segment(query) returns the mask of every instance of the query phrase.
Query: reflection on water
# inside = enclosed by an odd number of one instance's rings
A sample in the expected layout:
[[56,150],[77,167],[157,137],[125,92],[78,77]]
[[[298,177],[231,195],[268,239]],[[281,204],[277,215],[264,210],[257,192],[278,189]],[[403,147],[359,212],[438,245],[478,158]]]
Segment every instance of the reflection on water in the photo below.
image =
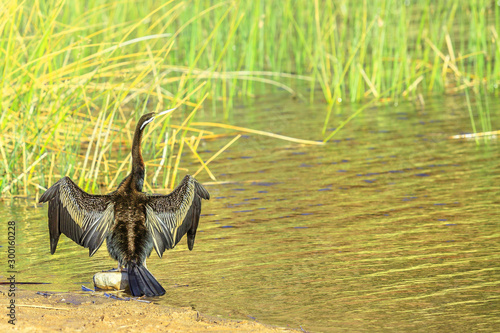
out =
[[[194,250],[188,251],[184,240],[161,260],[153,253],[147,266],[168,290],[160,303],[191,307],[208,314],[245,319],[315,331],[390,329],[395,330],[449,330],[453,327],[463,331],[500,329],[500,235],[498,225],[499,166],[497,142],[479,147],[472,141],[450,140],[449,136],[469,131],[470,126],[466,108],[460,105],[461,98],[427,102],[425,110],[415,110],[412,104],[370,109],[345,127],[324,147],[312,147],[256,136],[244,136],[209,166],[222,184],[207,185],[213,200],[204,203],[202,219]],[[87,252],[63,236],[54,257],[49,254],[46,207],[34,207],[32,202],[1,203],[8,218],[18,221],[18,281],[53,282],[46,286],[26,287],[38,290],[79,290],[82,283],[89,285],[94,272],[116,266],[103,247],[93,258],[88,258]],[[307,139],[319,139],[325,105],[306,106],[290,99],[257,99],[253,107],[237,109],[232,122],[237,125]],[[207,142],[201,156],[207,159],[231,138]],[[343,110],[343,114],[333,117],[330,130],[353,111]],[[184,160],[192,173],[198,166],[187,154]],[[0,226],[1,236],[6,234],[6,223]],[[492,126],[498,129],[499,121],[495,119]],[[199,179],[206,182],[208,177],[200,174]]]

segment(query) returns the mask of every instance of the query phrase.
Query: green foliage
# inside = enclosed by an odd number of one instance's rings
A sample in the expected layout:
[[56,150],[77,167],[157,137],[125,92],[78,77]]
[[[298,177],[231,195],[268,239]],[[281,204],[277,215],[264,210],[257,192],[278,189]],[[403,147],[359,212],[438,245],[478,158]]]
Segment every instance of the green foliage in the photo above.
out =
[[[310,89],[309,100],[315,100],[319,88],[323,99],[330,106],[325,118],[325,129],[334,106],[344,101],[359,101],[367,98],[395,102],[402,98],[421,98],[422,94],[438,92],[453,93],[467,88],[483,94],[498,93],[500,71],[498,34],[500,30],[500,9],[496,2],[481,0],[464,2],[423,0],[419,1],[365,0],[315,1],[219,1],[197,0],[187,1],[131,0],[115,1],[93,0],[63,0],[31,1],[11,0],[0,3],[0,98],[2,109],[0,120],[1,172],[0,191],[27,194],[47,185],[63,174],[75,175],[87,189],[96,189],[99,182],[105,183],[126,170],[112,170],[113,161],[123,156],[130,140],[130,132],[138,116],[147,109],[159,111],[179,104],[191,109],[208,95],[215,113],[220,104],[227,117],[235,97],[254,96],[263,83],[284,89],[301,97],[305,82]],[[488,128],[489,115],[486,107],[477,107],[482,128]],[[160,136],[174,134],[168,122],[160,131]],[[146,144],[146,150],[154,150],[154,143]]]

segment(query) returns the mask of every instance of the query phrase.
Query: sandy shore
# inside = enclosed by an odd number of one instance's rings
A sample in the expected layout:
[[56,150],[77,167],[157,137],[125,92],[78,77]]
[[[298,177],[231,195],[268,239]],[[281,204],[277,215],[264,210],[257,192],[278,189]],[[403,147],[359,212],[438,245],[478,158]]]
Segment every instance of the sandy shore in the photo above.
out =
[[278,332],[295,331],[290,329],[270,326],[251,321],[226,320],[204,315],[189,308],[176,308],[133,300],[129,301],[124,301],[107,298],[101,293],[50,293],[42,295],[32,291],[16,291],[15,300],[15,325],[8,324],[10,299],[7,286],[0,286],[0,303],[3,310],[0,322],[0,331],[15,330],[26,332],[78,331],[95,332],[115,331],[126,332],[196,332]]

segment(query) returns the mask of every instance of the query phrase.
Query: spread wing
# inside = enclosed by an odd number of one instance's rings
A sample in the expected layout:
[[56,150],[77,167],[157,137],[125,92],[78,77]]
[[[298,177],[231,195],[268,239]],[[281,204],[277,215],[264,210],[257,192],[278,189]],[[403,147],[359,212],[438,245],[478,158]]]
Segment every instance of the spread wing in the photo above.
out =
[[151,233],[153,238],[154,247],[159,257],[161,257],[165,249],[172,249],[179,242],[183,235],[187,233],[188,249],[192,250],[201,212],[201,199],[209,200],[209,194],[207,190],[192,177],[187,175],[173,192],[167,195],[149,195],[147,199],[146,208],[146,226]]
[[57,182],[46,191],[40,198],[39,203],[49,202],[48,216],[49,222],[50,244],[51,254],[55,253],[60,234],[63,233],[78,244],[89,249],[89,256],[93,255],[101,245],[109,230],[114,220],[114,207],[108,195],[92,195],[85,192],[81,189],[68,177],[64,177]]

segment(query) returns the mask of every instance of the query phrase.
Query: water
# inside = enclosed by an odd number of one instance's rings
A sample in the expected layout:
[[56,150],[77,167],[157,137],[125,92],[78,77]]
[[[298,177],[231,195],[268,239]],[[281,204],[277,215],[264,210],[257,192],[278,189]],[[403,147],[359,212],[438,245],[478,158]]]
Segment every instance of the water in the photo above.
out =
[[[471,131],[463,95],[439,100],[428,100],[424,110],[410,103],[370,109],[345,127],[325,146],[307,146],[255,135],[244,136],[209,165],[220,184],[207,185],[213,199],[203,203],[203,215],[193,252],[188,251],[185,240],[159,260],[153,252],[147,266],[168,290],[158,303],[192,307],[202,312],[227,318],[244,319],[320,332],[389,330],[406,331],[500,331],[500,236],[498,224],[499,173],[498,144],[477,146],[474,141],[454,140],[448,136]],[[0,204],[7,220],[18,221],[17,252],[18,281],[53,282],[43,286],[25,286],[34,290],[77,291],[82,283],[91,286],[91,277],[95,272],[116,266],[103,246],[93,258],[88,258],[88,252],[62,236],[55,256],[49,253],[46,207],[35,207],[31,200]],[[231,124],[312,140],[321,139],[319,132],[326,111],[324,104],[306,105],[282,95],[256,99],[251,107],[236,108]],[[234,137],[230,136],[204,143],[201,155],[206,160]],[[330,131],[353,111],[345,108],[331,120]],[[194,172],[198,167],[194,159],[186,153],[183,166]],[[6,223],[1,223],[0,234],[6,235]],[[208,183],[206,174],[199,174],[198,179]],[[493,129],[499,128],[499,119],[493,119]],[[490,109],[500,107],[491,100]]]

